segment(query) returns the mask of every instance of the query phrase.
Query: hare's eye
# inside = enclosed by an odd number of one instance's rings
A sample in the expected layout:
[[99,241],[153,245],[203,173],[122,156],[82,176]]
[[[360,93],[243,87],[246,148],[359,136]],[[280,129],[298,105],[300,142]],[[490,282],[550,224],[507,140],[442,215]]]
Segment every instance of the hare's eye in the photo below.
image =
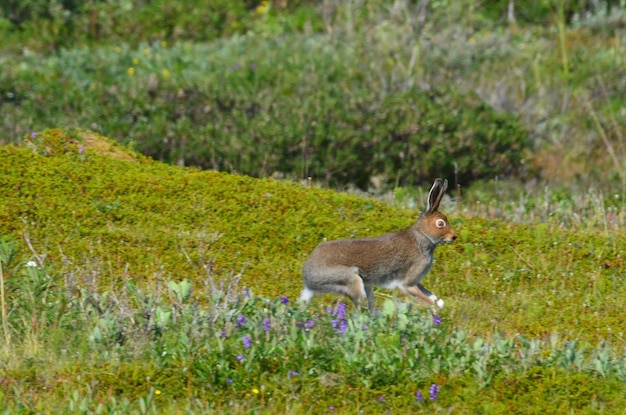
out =
[[439,228],[444,228],[446,225],[445,221],[442,219],[438,219],[436,222],[436,226]]

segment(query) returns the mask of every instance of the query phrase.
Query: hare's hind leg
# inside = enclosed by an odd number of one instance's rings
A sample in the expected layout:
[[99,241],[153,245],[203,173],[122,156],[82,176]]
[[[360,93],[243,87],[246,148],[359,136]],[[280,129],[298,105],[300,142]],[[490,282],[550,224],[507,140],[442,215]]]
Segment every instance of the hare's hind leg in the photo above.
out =
[[333,293],[342,294],[348,296],[357,307],[360,301],[367,297],[365,287],[361,278],[357,267],[337,266],[333,267],[327,267],[316,272],[305,274],[305,287],[301,294],[301,300],[307,302],[311,299],[313,295],[320,293]]
[[325,291],[343,294],[349,297],[358,309],[361,301],[367,299],[366,288],[361,277],[360,277],[358,268],[354,267],[340,267],[342,268],[337,268],[332,271],[332,278],[327,279],[329,281],[324,287]]

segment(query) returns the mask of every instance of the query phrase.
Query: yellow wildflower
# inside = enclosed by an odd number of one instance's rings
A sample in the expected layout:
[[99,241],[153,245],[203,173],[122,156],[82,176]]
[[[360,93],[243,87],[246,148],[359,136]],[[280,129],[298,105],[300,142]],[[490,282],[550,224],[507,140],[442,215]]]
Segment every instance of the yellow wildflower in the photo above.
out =
[[167,41],[163,40],[160,44],[162,48],[166,48],[168,45]]
[[133,58],[132,62],[134,66],[135,65],[138,65],[139,63],[139,59],[137,58]]
[[161,391],[157,389],[157,390],[154,391],[154,394],[157,396],[161,394]]
[[145,56],[149,56],[151,52],[150,49],[146,48],[143,51],[143,52]]
[[268,2],[267,0],[263,0],[259,6],[257,6],[256,11],[256,12],[260,14],[267,13],[269,7],[268,6]]
[[259,389],[255,388],[253,388],[252,391],[252,393],[257,394],[259,394]]
[[127,71],[130,76],[133,76],[135,73],[135,68],[133,67],[129,67]]

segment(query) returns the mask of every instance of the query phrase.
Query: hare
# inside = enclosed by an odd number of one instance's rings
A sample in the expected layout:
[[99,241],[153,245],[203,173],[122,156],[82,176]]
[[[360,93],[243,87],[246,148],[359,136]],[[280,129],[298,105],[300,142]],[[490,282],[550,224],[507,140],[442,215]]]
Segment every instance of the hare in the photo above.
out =
[[429,191],[426,210],[420,214],[415,224],[409,228],[401,231],[371,238],[338,240],[320,243],[313,251],[303,267],[304,288],[300,296],[300,301],[308,304],[314,295],[325,293],[338,293],[346,295],[358,306],[361,300],[367,299],[369,314],[374,315],[375,304],[373,287],[398,288],[406,294],[431,306],[444,307],[444,301],[420,284],[431,268],[435,248],[442,243],[451,243],[458,237],[445,216],[437,211],[448,184],[447,180],[437,178]]

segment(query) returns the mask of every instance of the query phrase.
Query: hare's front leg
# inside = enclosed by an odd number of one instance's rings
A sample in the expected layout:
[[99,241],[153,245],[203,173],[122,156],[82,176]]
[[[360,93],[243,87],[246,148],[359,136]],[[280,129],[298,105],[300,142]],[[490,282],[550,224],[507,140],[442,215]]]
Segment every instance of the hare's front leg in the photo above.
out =
[[416,300],[420,300],[425,303],[432,306],[436,306],[443,310],[444,305],[444,301],[428,290],[422,285],[418,283],[416,286],[411,286],[406,288],[406,292],[413,296]]
[[431,292],[422,285],[422,284],[418,283],[417,286],[419,289],[431,299],[433,300],[435,305],[436,305],[441,309],[445,308],[444,307],[444,301],[440,298],[438,298],[435,294]]
[[373,289],[373,286],[369,285],[365,285],[364,287],[367,298],[368,306],[368,310],[371,317],[375,317],[375,301]]

